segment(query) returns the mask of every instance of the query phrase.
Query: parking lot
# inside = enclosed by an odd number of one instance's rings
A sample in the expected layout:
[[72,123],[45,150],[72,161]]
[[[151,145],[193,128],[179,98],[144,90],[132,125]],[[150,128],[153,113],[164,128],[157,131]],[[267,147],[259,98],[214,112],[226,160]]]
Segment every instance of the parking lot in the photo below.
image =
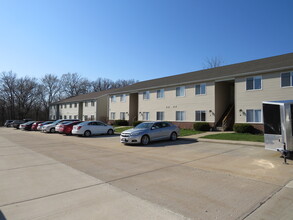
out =
[[230,144],[199,142],[194,138],[181,138],[174,142],[159,142],[146,146],[125,146],[120,144],[118,135],[109,136],[105,135],[85,138],[16,130],[11,128],[0,128],[0,219],[142,219],[283,219],[292,219],[293,191],[293,185],[291,181],[293,177],[292,161],[285,165],[277,152],[267,151],[262,147]]

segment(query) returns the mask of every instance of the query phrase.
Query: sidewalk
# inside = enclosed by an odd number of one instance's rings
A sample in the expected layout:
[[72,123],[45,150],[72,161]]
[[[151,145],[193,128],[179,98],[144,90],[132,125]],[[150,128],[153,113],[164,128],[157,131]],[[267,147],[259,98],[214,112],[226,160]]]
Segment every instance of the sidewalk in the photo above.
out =
[[189,138],[196,139],[200,142],[218,143],[229,144],[245,145],[249,146],[253,146],[264,147],[264,143],[257,142],[245,141],[226,140],[209,139],[201,138],[208,135],[209,135],[225,133],[235,133],[232,131],[227,131],[223,132],[219,131],[214,131],[212,132],[205,132],[200,134],[187,136],[183,137],[185,138]]

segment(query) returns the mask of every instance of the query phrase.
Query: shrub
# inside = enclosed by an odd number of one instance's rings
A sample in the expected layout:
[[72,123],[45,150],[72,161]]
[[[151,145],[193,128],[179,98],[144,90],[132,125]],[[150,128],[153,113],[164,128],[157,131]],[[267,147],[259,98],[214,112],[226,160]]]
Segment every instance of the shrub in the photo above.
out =
[[236,133],[255,133],[254,131],[254,127],[252,125],[248,124],[234,124],[233,129]]
[[143,122],[144,121],[134,121],[133,124],[134,128],[135,127],[139,124]]
[[114,123],[114,125],[119,126],[128,126],[128,121],[124,120],[115,120]]
[[205,122],[196,122],[195,124],[194,122],[193,128],[194,126],[194,130],[201,131],[208,131],[210,130],[210,126],[209,123]]

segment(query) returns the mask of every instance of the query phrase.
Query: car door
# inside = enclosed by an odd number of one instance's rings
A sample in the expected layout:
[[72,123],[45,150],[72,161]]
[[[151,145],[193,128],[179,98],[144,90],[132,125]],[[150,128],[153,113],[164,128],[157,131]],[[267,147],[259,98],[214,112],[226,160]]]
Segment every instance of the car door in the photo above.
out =
[[89,129],[90,129],[92,134],[98,134],[99,132],[97,122],[91,122],[87,125],[89,125]]
[[161,122],[157,122],[152,125],[154,126],[152,126],[150,131],[149,134],[151,140],[157,140],[161,139],[161,132],[162,124]]
[[169,123],[163,122],[162,121],[162,126],[161,126],[162,128],[161,129],[162,139],[169,139],[169,138],[171,134],[171,128]]
[[106,125],[100,122],[97,122],[97,129],[99,134],[103,134],[107,133],[107,126],[104,126]]

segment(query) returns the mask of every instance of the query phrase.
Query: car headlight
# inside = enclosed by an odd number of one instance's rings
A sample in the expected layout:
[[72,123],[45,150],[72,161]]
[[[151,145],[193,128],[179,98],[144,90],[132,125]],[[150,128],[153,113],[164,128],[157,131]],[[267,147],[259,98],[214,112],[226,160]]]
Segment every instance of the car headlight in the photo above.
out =
[[129,135],[131,136],[136,136],[141,134],[141,132],[134,132]]

